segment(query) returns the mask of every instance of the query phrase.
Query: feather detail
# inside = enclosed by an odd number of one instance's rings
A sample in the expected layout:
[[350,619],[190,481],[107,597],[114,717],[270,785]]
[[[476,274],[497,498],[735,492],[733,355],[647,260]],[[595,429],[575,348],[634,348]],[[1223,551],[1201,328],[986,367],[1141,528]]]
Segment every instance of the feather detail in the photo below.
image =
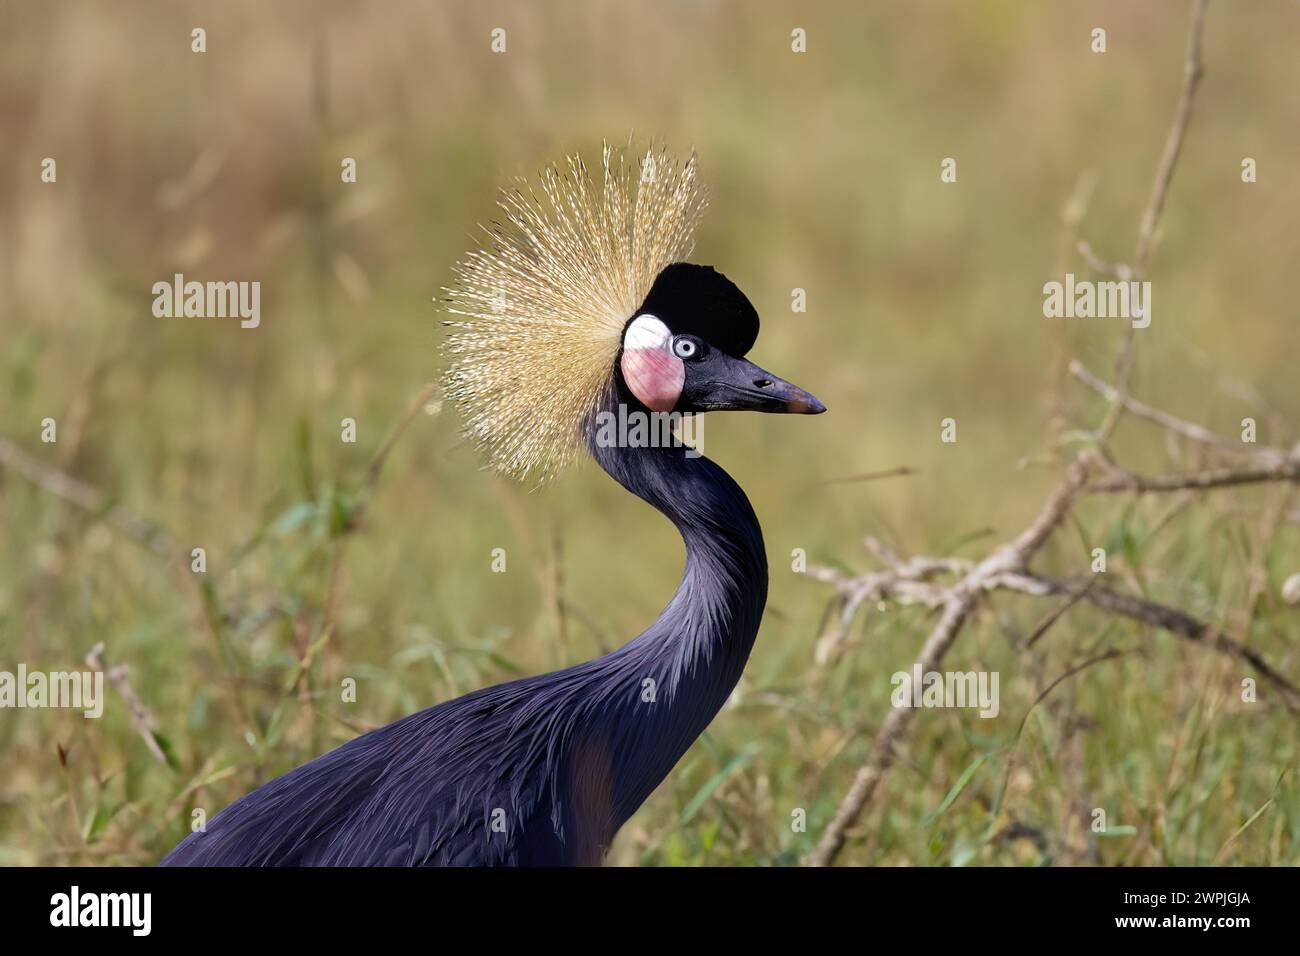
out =
[[455,265],[455,283],[445,289],[447,319],[445,393],[461,407],[467,435],[479,446],[488,464],[508,477],[547,480],[560,471],[584,446],[582,431],[610,389],[624,327],[644,301],[660,271],[690,255],[695,227],[708,201],[697,179],[694,153],[684,162],[673,159],[662,146],[651,145],[639,160],[628,160],[631,143],[622,149],[604,145],[597,180],[577,154],[543,171],[534,187],[524,180],[502,193],[498,203],[505,220],[484,228],[485,242]]

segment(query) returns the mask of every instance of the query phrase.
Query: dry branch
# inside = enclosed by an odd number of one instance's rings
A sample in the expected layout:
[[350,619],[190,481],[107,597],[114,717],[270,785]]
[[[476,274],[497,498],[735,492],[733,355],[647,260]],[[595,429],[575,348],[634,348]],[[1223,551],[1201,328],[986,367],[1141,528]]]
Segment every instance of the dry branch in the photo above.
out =
[[[1063,520],[1087,479],[1087,468],[1082,458],[1070,464],[1063,479],[1047,500],[1035,520],[1014,540],[1005,544],[970,569],[946,593],[941,616],[925,642],[914,666],[924,673],[936,670],[985,591],[1002,586],[1007,582],[1028,580],[1023,573],[1029,562]],[[894,761],[896,746],[906,732],[916,712],[914,708],[891,708],[872,745],[869,757],[859,770],[852,785],[823,834],[810,860],[812,866],[829,866],[843,847],[848,832]]]
[[58,469],[44,463],[21,448],[8,438],[0,436],[0,464],[12,469],[40,488],[93,514],[101,515],[108,524],[120,532],[137,541],[158,555],[170,559],[178,559],[181,555],[180,548],[159,528],[120,505],[110,505],[108,497],[100,490]]
[[[1163,210],[1188,127],[1196,91],[1204,73],[1201,54],[1203,27],[1208,0],[1193,0],[1184,63],[1184,79],[1173,123],[1166,139],[1151,196],[1140,220],[1135,260],[1132,267],[1122,266],[1131,278],[1141,279],[1145,276],[1154,244],[1157,226]],[[1125,331],[1125,338],[1115,365],[1116,389],[1120,400],[1113,402],[1099,432],[1102,445],[1107,443],[1126,407],[1122,399],[1128,392],[1136,342],[1135,327],[1130,324]]]
[[1216,469],[1198,472],[1155,476],[1144,476],[1129,472],[1118,473],[1107,479],[1093,484],[1087,489],[1089,493],[1143,492],[1165,492],[1183,490],[1208,490],[1214,488],[1273,482],[1300,482],[1300,459],[1287,459],[1272,466],[1246,469]]
[[1167,429],[1190,439],[1228,452],[1243,453],[1255,453],[1255,449],[1240,443],[1234,443],[1201,426],[1177,417],[1121,393],[1114,387],[1095,376],[1076,360],[1069,364],[1070,374],[1111,402],[1122,404],[1126,409]]
[[1201,55],[1203,27],[1208,0],[1194,0],[1184,62],[1184,80],[1174,120],[1163,150],[1151,196],[1141,219],[1135,259],[1135,273],[1139,277],[1145,274],[1153,247],[1157,225],[1162,214],[1174,172],[1185,139],[1196,91],[1204,72]]
[[[1063,521],[1077,496],[1089,489],[1085,462],[1076,460],[1028,530],[977,564],[951,559],[916,557],[885,570],[853,577],[825,567],[809,567],[809,576],[834,584],[846,600],[846,607],[856,607],[864,600],[894,598],[904,603],[920,603],[944,609],[912,667],[924,673],[936,670],[984,593],[994,590],[1011,590],[1035,596],[1070,595],[1070,600],[1036,629],[1034,639],[1080,599],[1102,609],[1203,644],[1250,665],[1266,681],[1281,690],[1288,709],[1300,709],[1300,689],[1254,650],[1184,611],[1092,583],[1082,586],[1027,571],[1028,562]],[[895,760],[895,749],[916,713],[914,708],[891,708],[877,734],[867,758],[808,862],[814,866],[831,865],[843,846],[849,830]],[[929,580],[934,574],[969,568],[955,585],[943,585]]]
[[1214,649],[1249,664],[1268,682],[1282,690],[1285,704],[1292,709],[1300,707],[1300,687],[1290,681],[1268,662],[1261,654],[1182,610],[1100,586],[1078,588],[1067,582],[1034,574],[1032,581],[1054,594],[1077,594],[1098,608],[1127,617],[1191,640],[1203,642]]
[[[943,613],[924,644],[916,662],[923,674],[936,669],[985,591],[1008,590],[1036,596],[1068,595],[1071,599],[1035,629],[1034,641],[1076,602],[1084,600],[1101,609],[1201,643],[1251,666],[1265,681],[1279,689],[1288,708],[1300,710],[1300,689],[1253,649],[1184,611],[1095,584],[1079,586],[1029,571],[1030,560],[1065,519],[1075,501],[1083,494],[1198,489],[1262,482],[1300,481],[1300,459],[1286,456],[1261,466],[1147,478],[1124,472],[1094,453],[1084,453],[1071,463],[1064,478],[1025,532],[977,564],[963,559],[917,556],[904,561],[869,538],[868,545],[887,568],[854,577],[824,567],[809,567],[809,576],[836,586],[843,603],[840,633],[844,633],[854,612],[864,601],[891,600],[942,609]],[[842,848],[848,833],[895,759],[895,749],[916,712],[910,708],[893,708],[886,717],[861,768],[809,861],[813,865],[830,865]],[[1121,395],[1108,384],[1075,374],[1077,378],[1119,402],[1135,404],[1143,416],[1179,434],[1215,437],[1207,429]],[[1276,449],[1262,449],[1256,454],[1263,459],[1277,459]],[[1101,467],[1109,473],[1107,478],[1089,481],[1090,474]],[[961,576],[950,585],[934,579],[944,574]]]
[[[1022,534],[968,569],[955,584],[944,587],[923,578],[900,577],[898,568],[854,582],[847,594],[842,590],[844,614],[848,614],[868,596],[903,596],[943,609],[914,664],[923,673],[936,670],[987,590],[1010,588],[1033,594],[1070,593],[1056,588],[1057,582],[1035,576],[1028,569],[1029,562],[1068,515],[1076,499],[1085,492],[1106,489],[1116,470],[1105,450],[1124,411],[1134,406],[1127,394],[1135,344],[1134,327],[1128,327],[1116,364],[1116,384],[1108,390],[1109,410],[1095,436],[1101,453],[1086,451],[1076,456],[1032,523]],[[1083,242],[1084,256],[1108,273],[1140,278],[1147,269],[1161,215],[1187,131],[1197,87],[1202,76],[1201,47],[1204,18],[1208,0],[1193,0],[1184,65],[1184,80],[1173,123],[1165,143],[1151,195],[1140,220],[1134,264],[1102,263]],[[831,865],[845,844],[849,832],[895,760],[896,749],[915,715],[914,708],[892,708],[885,718],[860,769],[808,861],[815,866]],[[1177,634],[1212,643],[1218,649],[1250,660],[1262,674],[1286,688],[1293,704],[1293,687],[1254,653],[1179,612],[1093,587],[1086,596],[1092,603],[1107,602],[1106,610],[1142,619],[1144,614],[1168,620]],[[1188,476],[1144,480],[1124,474],[1130,491],[1135,480],[1154,490],[1164,485],[1178,487]],[[1099,466],[1112,474],[1098,486],[1088,487],[1089,474]],[[914,559],[912,568],[924,569],[932,559]],[[1271,461],[1270,468],[1290,467]]]
[[1207,490],[1212,488],[1270,482],[1294,482],[1300,479],[1300,450],[1289,453],[1276,448],[1233,442],[1218,435],[1201,425],[1176,416],[1138,400],[1096,377],[1077,361],[1072,361],[1069,370],[1075,378],[1110,401],[1159,426],[1209,447],[1251,459],[1257,464],[1247,468],[1217,468],[1188,473],[1148,477],[1120,469],[1112,463],[1107,463],[1108,477],[1088,485],[1089,493],[1142,492],[1163,492],[1183,490]]
[[97,642],[86,657],[86,663],[94,670],[103,672],[107,680],[116,690],[127,705],[130,722],[144,740],[149,751],[158,762],[167,765],[167,758],[156,737],[157,721],[133,690],[127,677],[128,666],[121,664],[110,667],[105,660],[104,653],[105,646],[103,642]]

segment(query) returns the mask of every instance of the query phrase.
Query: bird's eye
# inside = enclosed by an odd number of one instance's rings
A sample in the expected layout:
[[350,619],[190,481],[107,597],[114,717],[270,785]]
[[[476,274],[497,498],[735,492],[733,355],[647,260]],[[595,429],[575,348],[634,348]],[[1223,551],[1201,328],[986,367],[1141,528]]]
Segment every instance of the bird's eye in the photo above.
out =
[[685,335],[679,335],[674,338],[672,347],[674,356],[686,360],[699,358],[702,354],[704,349],[703,344],[697,337]]

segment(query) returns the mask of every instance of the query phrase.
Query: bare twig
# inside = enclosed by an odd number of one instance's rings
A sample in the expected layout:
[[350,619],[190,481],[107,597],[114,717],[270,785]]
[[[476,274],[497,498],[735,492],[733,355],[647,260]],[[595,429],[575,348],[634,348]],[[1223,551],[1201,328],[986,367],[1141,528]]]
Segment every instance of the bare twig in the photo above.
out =
[[[356,528],[378,483],[389,456],[398,441],[415,418],[430,400],[438,388],[438,382],[432,381],[423,386],[408,405],[403,415],[394,426],[368,464],[364,479],[352,509],[347,530]],[[330,651],[335,651],[333,638],[336,628],[339,602],[342,594],[347,537],[343,535],[335,540],[330,559],[329,575],[316,643],[323,645]],[[305,658],[299,663],[305,668],[307,663]],[[307,679],[305,670],[302,679]]]
[[[1035,698],[1030,704],[1022,718],[1017,731],[1017,743],[1022,734],[1030,715],[1036,707],[1046,699],[1056,687],[1085,670],[1102,662],[1126,656],[1129,652],[1113,648],[1071,667],[1050,682]],[[1007,769],[1008,777],[1013,766],[1009,764]]]
[[1235,443],[1218,435],[1201,425],[1178,417],[1133,398],[1095,376],[1075,360],[1070,366],[1071,375],[1109,400],[1170,431],[1212,448],[1255,460],[1259,464],[1246,468],[1218,468],[1189,473],[1149,477],[1126,471],[1107,460],[1107,478],[1089,484],[1088,493],[1195,491],[1221,487],[1268,482],[1294,482],[1300,479],[1300,454],[1285,452],[1276,448]]
[[97,642],[86,657],[86,662],[93,670],[103,672],[107,681],[114,687],[127,705],[130,722],[145,742],[148,749],[157,761],[165,765],[169,762],[156,737],[157,721],[134,692],[127,677],[128,668],[125,664],[109,667],[104,656],[104,642]]
[[1124,472],[1090,485],[1086,490],[1090,493],[1145,492],[1164,492],[1184,490],[1208,490],[1214,488],[1283,481],[1290,482],[1300,481],[1300,459],[1286,459],[1272,466],[1241,469],[1216,469],[1198,472],[1147,477],[1129,472]]
[[1049,629],[1073,607],[1088,594],[1095,582],[1095,578],[1086,588],[1080,589],[1071,594],[1068,599],[1050,611],[1035,627],[1025,644],[1025,648],[1031,648],[1046,634]]
[[120,505],[110,504],[108,497],[99,489],[39,460],[6,437],[0,436],[0,465],[8,467],[42,489],[94,515],[101,515],[109,525],[162,557],[174,559],[181,555],[180,548],[162,530]]
[[[1196,91],[1203,75],[1201,53],[1203,26],[1208,0],[1193,0],[1184,64],[1184,80],[1173,123],[1166,140],[1150,197],[1139,224],[1138,237],[1133,267],[1129,270],[1133,278],[1142,279],[1146,274],[1154,244],[1156,229],[1163,210],[1188,127]],[[1132,369],[1134,348],[1136,343],[1135,327],[1130,324],[1126,329],[1125,338],[1115,365],[1115,377],[1119,396],[1127,395]],[[1109,441],[1125,408],[1124,401],[1113,401],[1098,433],[1103,446]]]
[[368,493],[376,485],[388,458],[395,444],[417,415],[428,403],[438,388],[438,382],[432,381],[424,385],[408,406],[402,417],[394,427],[368,465],[365,481],[365,489]]
[[1157,225],[1161,217],[1177,163],[1186,135],[1196,91],[1204,73],[1201,56],[1203,25],[1209,0],[1194,0],[1187,41],[1184,65],[1184,80],[1173,124],[1166,140],[1150,198],[1141,219],[1135,258],[1135,271],[1139,277],[1145,274],[1153,246]]
[[1273,449],[1261,449],[1238,442],[1232,442],[1199,425],[1182,419],[1121,393],[1118,389],[1094,375],[1076,360],[1070,363],[1069,370],[1071,375],[1113,403],[1120,403],[1128,410],[1169,430],[1197,442],[1231,453],[1256,455],[1269,453]]
[[[1069,356],[1070,335],[1066,323],[1052,323],[1051,328],[1051,355],[1047,380],[1046,402],[1048,411],[1048,433],[1053,447],[1060,447],[1067,428],[1067,418],[1065,398],[1066,366]],[[1061,209],[1061,230],[1053,274],[1065,274],[1069,267],[1071,247],[1078,243],[1079,228],[1085,216],[1098,178],[1093,170],[1085,170],[1080,175],[1070,196]]]
[[[1086,491],[1122,490],[1165,490],[1294,479],[1295,458],[1267,460],[1254,469],[1146,479],[1120,472],[1106,449],[1123,412],[1136,406],[1149,414],[1155,410],[1127,398],[1136,337],[1130,325],[1116,362],[1115,387],[1103,386],[1110,407],[1096,435],[1098,451],[1085,451],[1075,458],[1031,525],[1015,540],[1002,546],[946,588],[926,579],[918,581],[900,577],[897,567],[851,582],[839,582],[843,603],[841,628],[866,596],[904,596],[943,610],[927,638],[915,663],[924,672],[936,669],[987,589],[1006,588],[1033,594],[1074,593],[1078,590],[1030,573],[1027,564],[1068,515],[1076,499]],[[1208,0],[1193,0],[1184,66],[1184,82],[1172,126],[1167,138],[1151,194],[1139,224],[1134,265],[1104,263],[1082,242],[1080,250],[1097,271],[1138,278],[1145,274],[1154,246],[1156,232],[1188,127],[1195,94],[1202,75],[1201,48],[1203,25]],[[808,861],[815,866],[831,865],[841,850],[852,827],[895,760],[895,749],[908,729],[915,710],[895,707],[886,716],[863,764]],[[1289,707],[1298,702],[1296,688],[1252,650],[1182,612],[1106,589],[1091,587],[1079,596],[1104,609],[1164,628],[1249,662],[1269,681],[1282,688]],[[1153,418],[1168,429],[1220,446],[1212,433],[1167,415]],[[1110,476],[1088,487],[1088,475],[1100,465]],[[926,568],[925,559],[912,559],[914,568]]]
[[900,466],[898,467],[855,475],[836,478],[826,479],[822,484],[861,483],[893,477],[911,476],[916,472],[909,466]]
[[[1216,650],[1248,663],[1267,681],[1282,690],[1284,701],[1291,710],[1300,705],[1300,688],[1284,676],[1256,651],[1226,635],[1216,628],[1179,609],[1103,587],[1095,586],[1087,589],[1082,597],[1101,609],[1122,615],[1194,641],[1202,642]],[[1033,575],[1032,580],[1054,593],[1063,594],[1074,593],[1079,590],[1066,582],[1044,576]]]
[[[1014,540],[1005,544],[970,569],[947,593],[941,616],[928,636],[914,665],[923,673],[936,670],[986,590],[998,586],[998,582],[1023,580],[1021,573],[1055,528],[1060,525],[1087,478],[1087,467],[1081,458],[1070,464],[1062,481],[1049,497],[1032,523]],[[859,770],[849,790],[820,839],[809,861],[812,866],[829,866],[843,847],[849,831],[896,758],[895,748],[909,727],[916,712],[912,707],[890,709],[874,740],[868,758]]]
[[1088,241],[1080,239],[1075,247],[1091,269],[1097,273],[1115,277],[1122,281],[1130,281],[1133,277],[1132,267],[1122,262],[1113,263],[1105,261],[1096,255]]
[[[1266,681],[1282,690],[1284,703],[1291,709],[1300,708],[1300,690],[1255,650],[1181,610],[1096,585],[1095,579],[1083,588],[1028,571],[1028,562],[1065,518],[1077,497],[1084,493],[1199,489],[1259,482],[1300,481],[1300,458],[1288,457],[1254,468],[1213,470],[1197,473],[1147,478],[1123,472],[1100,456],[1086,453],[1075,460],[1034,521],[1021,535],[977,564],[961,559],[916,556],[904,561],[872,538],[867,544],[888,568],[855,577],[822,567],[809,568],[810,577],[833,584],[843,597],[842,632],[863,601],[890,599],[944,610],[926,641],[916,662],[923,672],[935,670],[984,592],[1001,588],[1037,596],[1065,594],[1071,598],[1035,629],[1031,644],[1074,604],[1083,599],[1100,608],[1201,643],[1251,665]],[[895,758],[894,749],[910,724],[914,710],[898,707],[888,714],[861,769],[810,859],[811,865],[829,865],[842,848],[848,832]],[[1214,436],[1208,430],[1138,402],[1143,416],[1188,437]],[[1111,477],[1089,483],[1089,468],[1100,463]],[[1115,394],[1108,385],[1090,376],[1083,379],[1101,392]],[[955,585],[933,580],[941,574],[961,575]],[[1134,402],[1124,396],[1120,404]]]
[[[818,567],[816,577],[834,582],[844,594],[902,595],[904,601],[920,600],[943,609],[942,616],[929,635],[913,667],[924,673],[936,670],[984,592],[1001,588],[1039,596],[1065,593],[1072,599],[1051,618],[1048,624],[1079,600],[1085,600],[1097,607],[1198,642],[1250,665],[1265,681],[1281,690],[1284,704],[1291,710],[1300,709],[1300,689],[1254,650],[1184,611],[1090,583],[1081,588],[1060,580],[1019,570],[1041,545],[1047,532],[1059,525],[1071,503],[1084,487],[1085,470],[1076,463],[1027,532],[971,569],[957,584],[947,587],[930,584],[919,598],[910,588],[916,583],[909,575],[912,568],[947,566],[941,559],[913,558],[903,571],[875,572],[853,580]],[[842,848],[848,832],[896,758],[895,750],[916,712],[911,708],[892,708],[876,735],[871,751],[809,861],[814,866],[830,865]],[[1116,656],[1116,652],[1108,652],[1090,663]]]
[[[99,489],[41,461],[23,450],[7,438],[0,436],[0,464],[9,467],[39,487],[95,516],[101,516],[109,526],[141,544],[174,567],[183,580],[190,599],[190,609],[196,629],[202,632],[212,641],[219,657],[224,654],[223,646],[209,611],[207,598],[198,577],[190,569],[190,556],[166,532],[120,505],[110,505],[108,496]],[[246,722],[247,716],[233,681],[227,676],[223,681],[232,710]]]

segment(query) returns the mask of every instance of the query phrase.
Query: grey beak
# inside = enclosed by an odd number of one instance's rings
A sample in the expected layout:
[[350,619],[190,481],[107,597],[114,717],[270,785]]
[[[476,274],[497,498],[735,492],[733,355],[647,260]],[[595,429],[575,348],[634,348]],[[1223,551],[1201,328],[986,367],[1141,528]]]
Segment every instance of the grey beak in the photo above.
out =
[[707,396],[696,401],[700,407],[709,410],[747,410],[771,413],[818,414],[826,411],[825,405],[807,391],[766,371],[748,360],[729,356],[722,369],[706,386]]

